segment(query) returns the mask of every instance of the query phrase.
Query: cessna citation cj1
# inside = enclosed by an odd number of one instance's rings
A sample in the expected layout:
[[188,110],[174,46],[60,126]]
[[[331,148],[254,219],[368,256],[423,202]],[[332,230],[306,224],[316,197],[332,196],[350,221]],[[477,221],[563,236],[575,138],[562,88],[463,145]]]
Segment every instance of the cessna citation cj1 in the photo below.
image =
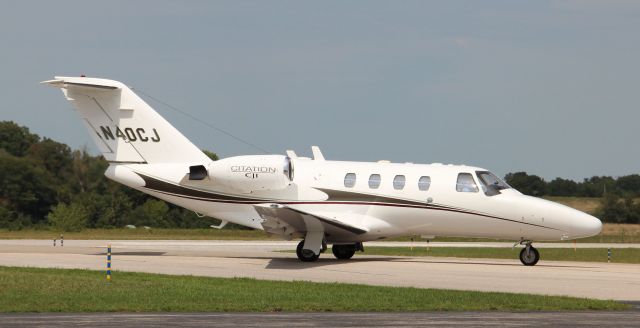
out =
[[356,251],[363,251],[363,242],[406,235],[477,237],[511,239],[524,246],[519,254],[523,265],[535,265],[541,257],[531,241],[567,240],[592,236],[601,232],[601,222],[596,218],[574,209],[550,201],[523,195],[486,169],[456,165],[371,162],[326,161],[318,147],[312,147],[313,158],[298,157],[292,150],[283,155],[258,155],[233,157],[213,161],[124,84],[113,80],[81,77],[57,77],[43,83],[62,89],[65,98],[73,104],[97,146],[110,164],[105,174],[108,178],[153,196],[204,215],[222,220],[221,226],[230,222],[262,230],[288,240],[302,238],[297,247],[297,256],[302,261],[314,261],[332,244],[332,251],[337,259],[350,259]]

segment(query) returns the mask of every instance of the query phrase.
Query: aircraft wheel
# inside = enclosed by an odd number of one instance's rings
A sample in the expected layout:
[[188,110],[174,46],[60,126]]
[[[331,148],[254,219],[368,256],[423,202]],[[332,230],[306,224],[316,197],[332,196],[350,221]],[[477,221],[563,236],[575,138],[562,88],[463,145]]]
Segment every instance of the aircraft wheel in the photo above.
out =
[[534,265],[539,261],[540,257],[538,250],[532,246],[528,246],[524,248],[523,248],[520,253],[520,259],[522,263],[526,266],[532,266]]
[[337,259],[346,260],[350,259],[355,253],[356,249],[355,245],[335,245],[335,243],[332,247],[332,251],[334,255]]
[[313,251],[304,249],[303,248],[305,240],[301,240],[296,249],[296,252],[297,256],[301,261],[306,262],[313,262],[315,261],[319,258],[319,254],[316,255]]

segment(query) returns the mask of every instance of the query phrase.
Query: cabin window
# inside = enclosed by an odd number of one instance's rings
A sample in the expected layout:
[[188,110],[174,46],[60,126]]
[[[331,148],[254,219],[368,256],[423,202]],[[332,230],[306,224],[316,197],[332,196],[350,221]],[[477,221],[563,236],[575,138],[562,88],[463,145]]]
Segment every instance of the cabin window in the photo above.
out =
[[370,188],[373,189],[378,189],[380,185],[381,181],[381,176],[378,174],[374,174],[370,175],[368,183]]
[[423,191],[427,191],[430,187],[431,180],[429,176],[421,176],[418,181],[418,186],[419,190]]
[[459,173],[457,179],[456,187],[456,191],[461,192],[478,192],[479,190],[477,185],[474,180],[472,175],[469,173]]
[[351,188],[355,186],[356,180],[356,174],[354,173],[348,173],[345,175],[344,182],[344,186],[348,188]]
[[404,175],[397,175],[394,177],[393,184],[394,189],[399,190],[405,189],[404,188],[406,180],[406,179]]

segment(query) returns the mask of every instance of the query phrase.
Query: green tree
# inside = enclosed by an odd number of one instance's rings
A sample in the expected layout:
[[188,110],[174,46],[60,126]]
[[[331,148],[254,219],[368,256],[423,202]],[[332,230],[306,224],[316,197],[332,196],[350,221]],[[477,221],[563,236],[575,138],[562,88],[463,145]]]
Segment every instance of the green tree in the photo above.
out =
[[102,156],[91,156],[86,149],[72,151],[71,157],[72,175],[71,179],[72,191],[83,193],[91,190],[100,192],[104,192],[112,181],[105,179],[104,174],[109,164]]
[[64,203],[60,203],[54,207],[47,217],[49,222],[56,230],[65,232],[72,231],[80,231],[86,227],[88,212],[83,205],[75,203],[68,205]]
[[0,149],[4,149],[8,153],[19,157],[24,156],[31,145],[39,141],[39,136],[35,134],[30,133],[28,128],[18,125],[12,121],[0,121]]
[[640,175],[636,174],[629,175],[620,177],[616,180],[616,187],[624,193],[634,195],[640,195]]
[[31,226],[31,218],[19,212],[17,212],[1,204],[0,205],[0,228],[3,228],[11,230],[20,230],[23,228]]
[[608,193],[602,197],[601,201],[601,205],[598,211],[597,216],[601,218],[605,222],[612,222],[617,223],[624,219],[625,212],[621,205],[620,198],[616,195],[612,193]]
[[168,219],[169,206],[164,201],[155,199],[148,199],[145,203],[133,210],[131,219],[133,224],[154,227],[168,228],[172,226],[170,221]]
[[539,197],[544,196],[547,192],[547,184],[544,179],[536,175],[530,175],[525,172],[517,172],[513,173],[508,173],[505,177],[505,181],[511,186],[524,194]]
[[204,154],[208,156],[211,160],[216,161],[219,159],[218,155],[216,153],[206,150],[202,150]]
[[584,180],[578,187],[578,191],[576,196],[591,197],[601,197],[605,194],[605,190],[611,192],[615,190],[615,186],[616,182],[614,178],[606,176],[594,176]]
[[558,177],[547,184],[548,190],[549,195],[556,196],[576,196],[578,189],[578,183],[572,180],[564,179]]
[[60,143],[48,138],[44,138],[39,142],[32,144],[27,151],[27,156],[31,157],[39,161],[43,167],[60,178],[64,179],[68,178],[68,174],[72,169],[72,162],[71,149],[66,144]]
[[43,221],[45,216],[49,211],[51,206],[57,203],[56,198],[56,186],[50,173],[49,173],[31,159],[26,157],[19,158],[0,150],[0,189],[0,199],[4,201],[5,206],[14,211],[33,218],[34,223]]

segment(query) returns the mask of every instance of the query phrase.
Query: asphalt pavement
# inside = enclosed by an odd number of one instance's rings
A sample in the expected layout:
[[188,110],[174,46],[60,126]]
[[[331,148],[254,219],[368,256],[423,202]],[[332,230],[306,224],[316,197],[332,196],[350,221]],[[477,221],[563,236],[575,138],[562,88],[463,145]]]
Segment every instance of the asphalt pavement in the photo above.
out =
[[80,314],[0,314],[0,326],[8,328],[13,327],[116,327],[120,328],[131,327],[255,327],[259,328],[282,327],[429,327],[458,327],[462,326],[483,327],[619,327],[640,327],[640,312],[637,308],[631,311],[601,312],[437,312],[415,313],[104,313]]

